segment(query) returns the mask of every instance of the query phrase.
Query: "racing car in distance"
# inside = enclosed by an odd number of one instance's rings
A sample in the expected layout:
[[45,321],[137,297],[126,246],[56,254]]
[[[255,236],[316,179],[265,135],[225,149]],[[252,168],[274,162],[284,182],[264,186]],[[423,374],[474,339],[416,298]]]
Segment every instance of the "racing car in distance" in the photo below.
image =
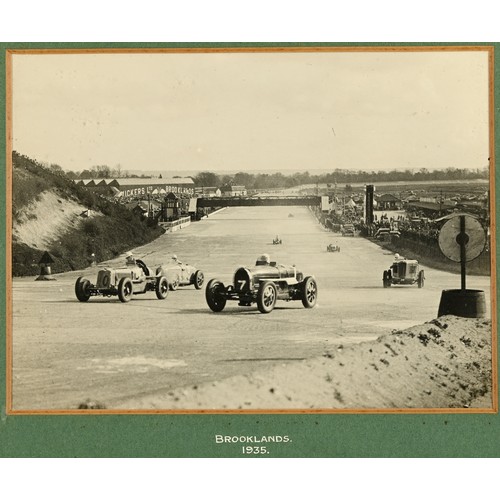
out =
[[82,276],[78,277],[75,284],[75,294],[80,302],[87,302],[91,296],[102,296],[106,297],[117,296],[121,302],[126,302],[130,301],[133,295],[143,294],[149,291],[154,291],[158,299],[162,300],[167,297],[169,285],[166,277],[157,273],[155,276],[142,260],[137,259],[134,265],[129,265],[119,268],[112,268],[106,267],[99,270],[95,285]]
[[344,224],[341,228],[341,232],[342,236],[355,236],[356,232],[355,227],[354,225],[349,223],[350,224]]
[[239,306],[250,306],[255,302],[260,313],[269,313],[274,309],[277,300],[301,300],[304,308],[313,308],[316,304],[318,293],[317,283],[313,276],[305,276],[293,266],[287,266],[271,262],[265,262],[258,260],[254,267],[240,267],[234,272],[233,284],[226,286],[217,279],[210,280],[206,286],[205,295],[208,306],[213,312],[222,312],[228,300],[237,300]]
[[168,281],[170,290],[175,291],[178,287],[193,285],[198,290],[202,288],[204,281],[204,273],[200,270],[193,266],[180,262],[174,254],[171,258],[169,263],[160,265],[156,270],[156,275],[161,275],[166,277]]
[[339,245],[335,245],[331,243],[332,244],[327,245],[327,252],[340,252],[340,247]]

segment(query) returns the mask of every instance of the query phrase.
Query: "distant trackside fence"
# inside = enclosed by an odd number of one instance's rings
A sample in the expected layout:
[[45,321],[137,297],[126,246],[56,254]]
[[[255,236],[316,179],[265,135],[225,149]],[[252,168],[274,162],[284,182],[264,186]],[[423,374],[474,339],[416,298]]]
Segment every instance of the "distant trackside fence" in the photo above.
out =
[[187,217],[182,217],[178,219],[173,221],[163,222],[158,222],[158,225],[162,227],[167,231],[176,231],[188,226],[191,224],[191,219],[188,215]]

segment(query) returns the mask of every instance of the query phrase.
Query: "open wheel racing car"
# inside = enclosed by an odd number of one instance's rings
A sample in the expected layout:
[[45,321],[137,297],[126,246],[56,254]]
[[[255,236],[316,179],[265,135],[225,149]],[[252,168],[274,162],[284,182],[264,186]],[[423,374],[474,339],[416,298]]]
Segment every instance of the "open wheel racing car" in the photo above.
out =
[[316,304],[318,293],[317,283],[313,276],[305,276],[293,266],[280,265],[274,262],[267,264],[262,264],[251,267],[241,267],[236,270],[232,284],[227,286],[217,279],[210,280],[206,287],[205,294],[207,303],[212,311],[219,312],[223,310],[228,300],[236,300],[240,306],[250,306],[255,303],[261,313],[268,313],[273,310],[278,300],[290,301],[295,300],[301,300],[304,308],[313,308]]
[[96,283],[94,284],[82,276],[78,277],[75,284],[75,294],[80,302],[87,302],[91,296],[102,296],[106,297],[117,296],[121,302],[126,302],[130,301],[133,295],[143,294],[149,291],[154,291],[158,299],[162,300],[166,298],[168,294],[169,285],[166,277],[158,273],[154,274],[145,264],[142,260],[137,259],[135,265],[129,265],[119,268],[110,268],[106,267],[98,271]]

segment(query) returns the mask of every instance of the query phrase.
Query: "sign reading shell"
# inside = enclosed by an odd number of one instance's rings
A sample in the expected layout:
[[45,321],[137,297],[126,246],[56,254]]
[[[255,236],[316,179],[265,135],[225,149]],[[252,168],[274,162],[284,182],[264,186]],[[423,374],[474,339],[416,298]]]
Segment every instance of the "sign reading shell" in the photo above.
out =
[[[441,250],[444,255],[451,260],[457,262],[461,262],[461,241],[462,237],[465,247],[465,260],[470,261],[478,257],[484,250],[486,241],[486,237],[484,229],[480,222],[475,218],[469,215],[458,215],[452,217],[443,225],[439,234],[438,242]],[[460,220],[463,216],[465,220],[465,230],[463,236],[461,230],[461,224]]]

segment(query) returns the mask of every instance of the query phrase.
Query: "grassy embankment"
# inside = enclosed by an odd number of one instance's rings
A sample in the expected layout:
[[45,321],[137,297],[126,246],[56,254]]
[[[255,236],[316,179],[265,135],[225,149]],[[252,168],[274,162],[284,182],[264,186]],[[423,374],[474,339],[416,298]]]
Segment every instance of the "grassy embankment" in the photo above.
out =
[[22,219],[37,220],[42,224],[43,220],[51,217],[51,213],[38,213],[34,208],[42,193],[52,191],[62,200],[70,200],[81,205],[83,210],[88,209],[101,215],[81,220],[76,226],[61,234],[45,248],[34,248],[13,238],[12,249],[12,276],[23,276],[38,275],[40,270],[39,261],[45,250],[49,251],[55,262],[50,266],[54,273],[80,269],[88,266],[92,261],[91,254],[95,254],[97,261],[107,260],[115,257],[127,250],[151,241],[165,232],[154,223],[150,223],[119,204],[110,202],[85,188],[78,186],[63,174],[53,172],[36,161],[14,152],[13,160],[12,212],[14,229]]

